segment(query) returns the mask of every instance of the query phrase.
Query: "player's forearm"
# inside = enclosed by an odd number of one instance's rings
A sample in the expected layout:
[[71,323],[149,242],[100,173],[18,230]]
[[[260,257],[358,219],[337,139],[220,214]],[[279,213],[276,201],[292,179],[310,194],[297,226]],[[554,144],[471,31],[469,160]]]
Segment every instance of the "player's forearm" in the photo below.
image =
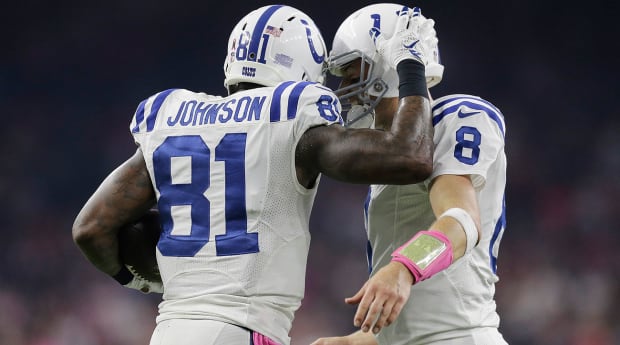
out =
[[[341,171],[357,175],[353,181],[357,183],[390,184],[402,185],[419,183],[425,180],[431,175],[433,166],[433,131],[430,116],[430,105],[429,100],[421,96],[411,95],[401,99],[391,129],[387,131],[365,130],[352,131],[348,134],[347,145],[336,146],[338,151],[326,156],[333,157],[333,161],[323,165],[327,167],[341,167]],[[351,182],[352,178],[348,176],[342,180]]]
[[479,240],[480,236],[480,226],[477,202],[477,197],[469,176],[459,175],[441,175],[432,182],[430,189],[430,201],[437,220],[428,229],[417,232],[415,236],[396,250],[392,255],[392,260],[403,264],[412,274],[416,283],[429,278],[450,266],[453,262],[472,250]]
[[134,209],[144,203],[149,204],[153,202],[142,202],[149,199],[149,193],[139,193],[140,189],[135,188],[136,183],[131,182],[134,176],[140,176],[139,171],[132,162],[137,160],[135,155],[131,159],[112,172],[102,183],[86,203],[76,218],[73,227],[73,240],[89,261],[100,270],[107,274],[112,275],[117,274],[122,265],[119,259],[117,234],[119,229],[130,220],[136,218]]
[[432,167],[432,161],[434,145],[433,136],[434,131],[431,119],[431,107],[426,82],[424,65],[414,60],[406,60],[398,64],[397,69],[399,77],[399,105],[390,129],[397,144],[401,143],[407,147],[410,156],[417,165],[427,169],[427,173],[424,179],[431,175]]
[[400,82],[398,99],[387,99],[377,106],[377,113],[390,114],[376,118],[375,128],[383,131],[369,130],[365,131],[361,130],[350,134],[347,145],[337,146],[339,152],[328,156],[335,157],[335,163],[364,175],[355,182],[379,184],[412,184],[424,181],[431,175],[433,167],[432,163],[434,147],[433,138],[433,128],[431,118],[431,105],[429,99],[424,72],[424,66],[416,61],[408,60],[400,63],[398,67]]
[[76,218],[72,230],[74,241],[85,256],[96,268],[109,275],[113,276],[120,270],[121,266],[118,251],[118,241],[117,234],[121,224],[119,220],[120,216],[118,211],[120,204],[109,194],[119,195],[116,188],[112,188],[116,183],[117,170],[108,176],[96,191],[86,203]]
[[463,230],[461,225],[457,221],[450,217],[441,217],[433,223],[429,228],[442,233],[449,239],[452,246],[453,257],[453,261],[455,261],[462,257],[465,253],[466,248],[467,244],[467,238]]
[[111,276],[115,275],[121,269],[121,263],[119,259],[117,238],[114,231],[110,231],[101,226],[100,221],[92,219],[85,215],[83,210],[77,217],[73,227],[73,238],[75,243],[89,261],[97,268],[103,272]]
[[404,145],[407,149],[409,160],[418,166],[418,170],[423,172],[423,179],[415,183],[420,182],[427,178],[431,175],[433,166],[433,154],[434,148],[432,123],[430,118],[431,112],[430,103],[428,99],[420,96],[408,96],[400,99],[397,114],[392,125],[392,130],[395,140],[398,144]]
[[[322,128],[323,137],[330,140],[329,145],[322,145],[320,150],[313,159],[321,172],[333,178],[350,183],[377,184],[411,184],[420,182],[426,179],[432,171],[432,154],[413,149],[418,146],[402,138],[398,139],[390,132],[367,129],[361,129],[346,131],[335,128]],[[309,130],[306,135],[312,138],[318,130]],[[307,143],[302,146],[309,146]]]
[[463,256],[468,248],[468,241],[473,242],[469,244],[470,249],[479,241],[480,233],[480,224],[477,197],[469,176],[465,175],[442,175],[435,178],[430,188],[429,198],[434,212],[437,219],[429,228],[443,233],[450,240],[453,251],[453,262]]
[[76,244],[92,264],[102,271],[112,276],[116,274],[122,266],[118,252],[118,232],[121,227],[137,219],[155,203],[155,197],[144,161],[138,149],[135,154],[108,176],[86,203],[74,222],[73,231],[73,237]]

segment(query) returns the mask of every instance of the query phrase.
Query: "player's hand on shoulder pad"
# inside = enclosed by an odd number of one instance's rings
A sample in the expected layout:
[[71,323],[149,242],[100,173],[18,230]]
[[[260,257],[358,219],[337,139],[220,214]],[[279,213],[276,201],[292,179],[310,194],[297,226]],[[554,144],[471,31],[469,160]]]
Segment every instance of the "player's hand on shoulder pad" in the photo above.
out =
[[[408,59],[416,60],[425,65],[428,63],[428,48],[431,44],[424,44],[424,41],[428,39],[433,40],[430,36],[435,37],[434,26],[432,19],[427,19],[421,14],[421,10],[416,7],[412,8],[404,7],[400,12],[395,27],[395,31],[392,37],[385,38],[380,29],[375,27],[371,28],[369,32],[378,53],[390,67],[395,69],[399,62]],[[426,38],[424,35],[430,35]]]
[[146,279],[138,275],[129,267],[128,268],[133,275],[133,279],[128,283],[122,286],[140,291],[144,293],[163,293],[163,284],[160,282],[153,282]]

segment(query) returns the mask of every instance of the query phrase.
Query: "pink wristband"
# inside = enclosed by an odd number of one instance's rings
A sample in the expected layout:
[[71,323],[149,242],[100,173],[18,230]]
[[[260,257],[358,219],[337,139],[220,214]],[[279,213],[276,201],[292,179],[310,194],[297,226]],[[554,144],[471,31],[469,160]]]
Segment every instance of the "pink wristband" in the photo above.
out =
[[414,277],[414,284],[427,279],[448,267],[452,262],[453,256],[451,244],[449,240],[443,233],[433,230],[419,232],[411,239],[392,253],[392,261],[400,262],[407,267]]

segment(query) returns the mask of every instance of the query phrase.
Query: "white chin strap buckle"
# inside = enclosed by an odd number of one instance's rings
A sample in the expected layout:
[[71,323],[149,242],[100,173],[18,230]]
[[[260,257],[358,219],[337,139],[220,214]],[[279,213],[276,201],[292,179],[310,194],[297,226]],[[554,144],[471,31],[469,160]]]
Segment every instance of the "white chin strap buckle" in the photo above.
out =
[[353,105],[347,114],[347,118],[346,127],[351,128],[370,128],[373,124],[375,116],[374,109],[370,109],[368,106],[362,105]]

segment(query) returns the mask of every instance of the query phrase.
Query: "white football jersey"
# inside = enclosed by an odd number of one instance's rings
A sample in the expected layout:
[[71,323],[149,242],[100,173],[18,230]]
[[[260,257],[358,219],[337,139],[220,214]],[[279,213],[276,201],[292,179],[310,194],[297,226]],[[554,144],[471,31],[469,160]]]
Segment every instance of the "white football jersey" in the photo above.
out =
[[448,268],[432,277],[413,286],[409,300],[395,322],[390,327],[384,328],[378,336],[379,343],[393,345],[418,344],[458,337],[468,337],[472,330],[488,327],[498,327],[499,320],[494,299],[494,284],[498,279],[496,272],[496,264],[498,249],[505,226],[505,211],[504,194],[506,179],[506,159],[504,151],[505,124],[502,113],[490,103],[478,97],[467,95],[450,95],[433,101],[434,146],[434,167],[432,175],[427,181],[418,184],[401,186],[389,185],[372,185],[366,205],[366,224],[369,241],[369,261],[372,273],[389,263],[394,250],[414,236],[416,232],[427,229],[436,220],[429,201],[429,183],[435,177],[447,174],[470,175],[477,194],[481,215],[482,237],[475,248]]
[[295,148],[301,136],[311,127],[342,122],[338,100],[330,90],[316,83],[288,81],[278,85],[239,92],[225,98],[179,89],[168,90],[154,95],[140,104],[129,127],[144,156],[156,193],[162,226],[162,232],[157,248],[157,258],[164,286],[163,300],[159,307],[158,321],[176,318],[209,319],[235,324],[263,334],[283,344],[291,342],[288,336],[294,313],[300,305],[304,293],[306,264],[309,245],[309,218],[319,180],[310,190],[297,183],[295,164]]

